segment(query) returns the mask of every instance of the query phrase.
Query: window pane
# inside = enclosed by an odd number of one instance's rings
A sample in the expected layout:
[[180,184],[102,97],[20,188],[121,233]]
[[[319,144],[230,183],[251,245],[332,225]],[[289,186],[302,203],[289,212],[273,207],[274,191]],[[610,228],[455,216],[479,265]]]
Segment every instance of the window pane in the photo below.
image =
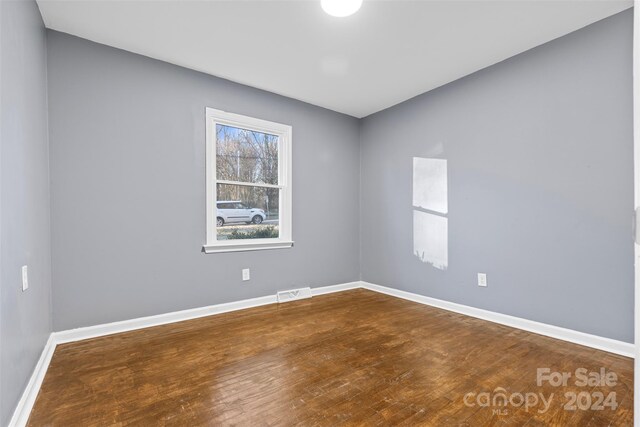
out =
[[216,171],[218,180],[235,181],[253,183],[278,184],[278,136],[219,124],[216,127]]
[[280,190],[260,187],[217,184],[216,236],[218,240],[227,240],[275,238],[279,238],[279,208]]

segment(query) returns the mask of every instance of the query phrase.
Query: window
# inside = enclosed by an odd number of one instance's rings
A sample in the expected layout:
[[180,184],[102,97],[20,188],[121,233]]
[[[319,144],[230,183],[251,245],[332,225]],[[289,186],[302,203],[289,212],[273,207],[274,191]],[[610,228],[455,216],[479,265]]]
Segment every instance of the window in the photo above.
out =
[[292,128],[289,126],[207,108],[206,113],[206,168],[207,242],[204,247],[205,253],[285,248],[293,246],[291,226],[291,140]]

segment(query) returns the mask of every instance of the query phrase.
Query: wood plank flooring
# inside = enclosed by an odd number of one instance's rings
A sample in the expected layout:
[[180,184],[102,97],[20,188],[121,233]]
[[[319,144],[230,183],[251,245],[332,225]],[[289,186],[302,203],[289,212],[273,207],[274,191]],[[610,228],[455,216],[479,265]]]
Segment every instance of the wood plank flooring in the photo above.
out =
[[[364,290],[353,290],[280,305],[271,305],[57,346],[29,421],[29,426],[185,426],[226,425],[265,426],[404,425],[408,426],[561,425],[584,426],[632,425],[633,363],[630,359]],[[616,374],[615,386],[576,385],[575,369],[600,372],[601,367]],[[536,385],[537,368],[571,373],[567,386]],[[617,408],[591,409],[601,396],[605,397],[614,392]],[[545,412],[542,402],[526,408],[522,401],[540,393],[551,402]],[[564,406],[570,402],[564,393],[582,393],[575,410],[566,410]],[[504,406],[501,391],[510,400]]]

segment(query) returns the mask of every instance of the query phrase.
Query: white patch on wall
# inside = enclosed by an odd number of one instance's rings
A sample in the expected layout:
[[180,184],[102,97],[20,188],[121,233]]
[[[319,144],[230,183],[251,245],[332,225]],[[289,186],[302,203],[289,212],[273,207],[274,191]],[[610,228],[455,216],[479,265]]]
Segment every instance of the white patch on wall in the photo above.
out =
[[416,210],[414,210],[413,227],[414,225],[414,234],[413,247],[414,253],[421,261],[441,270],[446,270],[448,266],[448,218]]
[[413,162],[413,254],[423,262],[441,270],[446,270],[448,266],[448,217],[448,195],[447,160],[443,159],[424,158],[414,157]]
[[448,214],[448,193],[447,170],[447,160],[443,159],[419,158],[414,156],[413,161],[413,206],[432,211],[444,214]]

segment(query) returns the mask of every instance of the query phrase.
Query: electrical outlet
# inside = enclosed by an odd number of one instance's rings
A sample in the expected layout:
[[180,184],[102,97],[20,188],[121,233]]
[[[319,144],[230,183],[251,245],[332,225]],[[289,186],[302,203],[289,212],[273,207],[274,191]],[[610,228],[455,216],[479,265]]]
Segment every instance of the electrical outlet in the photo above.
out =
[[483,287],[487,287],[487,277],[486,273],[478,273],[478,286]]
[[250,269],[247,268],[242,270],[242,280],[245,281],[249,281],[250,279]]
[[22,281],[22,290],[23,292],[27,290],[29,286],[28,283],[28,269],[27,265],[23,265],[21,269]]

